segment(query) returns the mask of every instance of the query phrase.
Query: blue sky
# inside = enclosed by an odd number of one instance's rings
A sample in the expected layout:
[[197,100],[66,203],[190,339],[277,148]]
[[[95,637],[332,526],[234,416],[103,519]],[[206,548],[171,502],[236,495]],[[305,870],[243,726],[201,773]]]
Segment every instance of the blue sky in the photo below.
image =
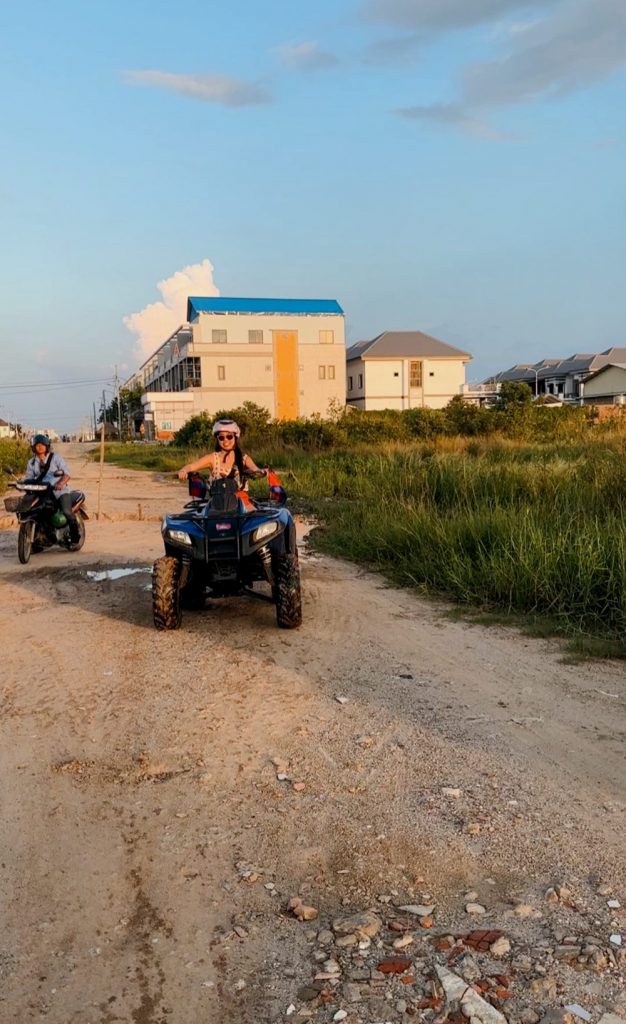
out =
[[[122,379],[134,370],[158,333],[158,315],[176,319],[184,268],[195,290],[205,277],[221,294],[337,298],[345,309],[348,343],[389,329],[421,329],[473,353],[467,379],[479,379],[514,362],[624,345],[624,281],[626,248],[626,4],[619,0],[325,0],[316,3],[190,0],[180,7],[157,0],[24,2],[1,11],[0,116],[4,156],[0,169],[0,272],[4,287],[0,316],[0,416],[69,431],[85,416],[118,366]],[[94,382],[44,390],[56,381]]]

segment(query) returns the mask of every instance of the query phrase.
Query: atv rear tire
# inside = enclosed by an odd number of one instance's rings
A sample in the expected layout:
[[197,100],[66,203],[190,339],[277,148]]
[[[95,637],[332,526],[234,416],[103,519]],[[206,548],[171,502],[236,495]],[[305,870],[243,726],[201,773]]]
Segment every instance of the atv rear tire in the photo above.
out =
[[300,575],[297,554],[288,554],[275,558],[273,567],[275,582],[274,593],[276,605],[276,615],[278,627],[290,629],[300,626],[302,621],[301,590]]
[[177,559],[169,556],[163,556],[155,561],[153,566],[152,581],[153,615],[154,624],[157,630],[172,630],[180,628],[182,620],[179,583],[180,571],[180,565]]
[[18,535],[18,556],[20,563],[27,564],[31,556],[35,527],[35,521],[30,521],[20,524]]

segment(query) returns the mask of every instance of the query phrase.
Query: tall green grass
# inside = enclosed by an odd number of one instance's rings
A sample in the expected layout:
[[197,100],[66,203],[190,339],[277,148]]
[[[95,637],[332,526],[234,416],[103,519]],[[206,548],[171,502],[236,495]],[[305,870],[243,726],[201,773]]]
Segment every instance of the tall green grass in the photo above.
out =
[[[444,595],[468,606],[548,618],[558,631],[571,636],[603,638],[626,645],[626,456],[621,435],[578,443],[534,445],[500,439],[463,441],[450,438],[428,444],[398,445],[321,453],[253,450],[259,464],[271,463],[284,471],[284,485],[300,507],[315,515],[321,527],[313,533],[313,543],[319,548],[377,569],[399,584]],[[140,459],[174,469],[195,453],[153,448],[150,454],[137,448],[129,456],[136,466]]]
[[314,464],[297,466],[295,490],[309,501],[322,525],[314,541],[319,547],[378,569],[397,582],[444,594],[459,602],[518,613],[549,616],[564,633],[626,639],[626,460],[618,450],[592,450],[562,453],[542,450],[510,452],[505,462],[501,451],[438,453],[431,450],[379,453],[357,456],[320,456]]

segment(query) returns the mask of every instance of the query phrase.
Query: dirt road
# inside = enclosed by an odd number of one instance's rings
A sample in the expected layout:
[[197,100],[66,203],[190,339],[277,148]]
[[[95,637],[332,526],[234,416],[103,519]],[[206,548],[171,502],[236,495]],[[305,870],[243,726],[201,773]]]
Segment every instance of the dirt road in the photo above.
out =
[[[186,615],[181,632],[157,634],[151,622],[150,565],[161,552],[159,514],[180,506],[185,494],[181,484],[106,466],[101,506],[109,518],[89,522],[83,552],[37,554],[26,567],[17,562],[15,529],[0,531],[0,565],[2,652],[0,702],[1,852],[0,1023],[48,1020],[51,1024],[201,1024],[212,1022],[330,1021],[345,1004],[348,1023],[432,1019],[437,1009],[418,1007],[435,956],[419,927],[414,948],[423,949],[422,971],[400,998],[376,977],[359,992],[341,990],[349,972],[318,980],[319,998],[303,995],[324,957],[318,932],[342,912],[433,902],[434,935],[454,935],[478,926],[465,909],[468,889],[486,910],[479,927],[504,930],[512,942],[512,996],[503,1009],[509,1020],[533,1020],[529,983],[542,948],[558,983],[556,1001],[584,1003],[595,1021],[603,1010],[624,1010],[622,960],[588,977],[581,963],[551,965],[549,955],[573,928],[607,938],[625,927],[620,908],[607,909],[607,894],[626,904],[626,689],[623,663],[565,665],[557,643],[530,640],[506,629],[477,627],[447,620],[441,606],[420,601],[345,563],[303,554],[304,625],[294,633],[277,630],[272,607],[233,599]],[[80,445],[64,451],[94,511],[98,466],[86,462]],[[285,907],[297,894],[320,912],[316,922],[299,922]],[[572,895],[553,909],[544,892],[563,884]],[[372,946],[380,960],[394,936],[381,933]],[[352,977],[372,954],[364,946],[351,960]],[[134,570],[112,579],[111,568]],[[523,950],[532,962],[524,974]]]

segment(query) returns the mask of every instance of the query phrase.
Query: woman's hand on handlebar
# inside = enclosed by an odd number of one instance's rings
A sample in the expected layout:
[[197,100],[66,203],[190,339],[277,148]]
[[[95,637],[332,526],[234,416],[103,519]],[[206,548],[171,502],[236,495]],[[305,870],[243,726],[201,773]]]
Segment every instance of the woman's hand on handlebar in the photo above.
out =
[[177,475],[179,480],[183,481],[187,480],[188,475],[188,471],[185,466],[179,470]]

